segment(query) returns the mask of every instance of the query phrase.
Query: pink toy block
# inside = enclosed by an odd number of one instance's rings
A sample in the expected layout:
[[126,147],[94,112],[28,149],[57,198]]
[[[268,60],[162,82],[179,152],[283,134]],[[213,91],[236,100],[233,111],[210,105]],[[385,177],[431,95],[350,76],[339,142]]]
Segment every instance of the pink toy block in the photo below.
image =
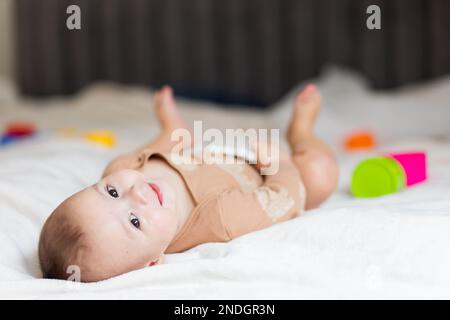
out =
[[414,152],[412,153],[392,153],[387,155],[393,158],[401,164],[405,172],[406,176],[406,187],[425,181],[427,179],[426,160],[426,152]]

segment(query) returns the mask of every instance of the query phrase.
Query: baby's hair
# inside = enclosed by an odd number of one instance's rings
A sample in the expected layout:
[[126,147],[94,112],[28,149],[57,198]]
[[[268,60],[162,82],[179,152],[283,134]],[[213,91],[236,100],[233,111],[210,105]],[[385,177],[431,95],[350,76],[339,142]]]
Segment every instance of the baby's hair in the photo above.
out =
[[40,265],[44,278],[57,279],[62,279],[67,280],[70,275],[67,268],[71,265],[76,265],[81,268],[81,260],[82,252],[85,248],[85,237],[82,228],[59,212],[64,209],[64,204],[62,207],[58,207],[50,216],[45,223],[40,235],[38,252]]

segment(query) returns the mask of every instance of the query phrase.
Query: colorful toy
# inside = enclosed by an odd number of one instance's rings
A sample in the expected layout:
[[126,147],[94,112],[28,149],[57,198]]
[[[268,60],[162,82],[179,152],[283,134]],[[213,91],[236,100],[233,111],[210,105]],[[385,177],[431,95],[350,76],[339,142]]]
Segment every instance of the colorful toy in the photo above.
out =
[[22,139],[19,137],[18,137],[11,135],[4,134],[0,139],[0,145],[7,145]]
[[376,142],[375,135],[370,131],[358,131],[360,132],[355,132],[348,135],[345,139],[344,146],[346,150],[351,151],[364,150],[368,150],[372,149],[376,146]]
[[[81,132],[74,128],[62,128],[57,130],[58,134],[67,138],[82,138],[91,143],[99,144],[105,147],[111,148],[116,145],[116,138],[113,132],[106,130],[97,130],[85,132]],[[4,133],[0,138],[0,146],[9,144],[35,135],[36,131],[36,128],[34,124],[29,122],[11,122],[6,125]]]
[[116,146],[116,138],[115,134],[111,131],[107,130],[96,130],[84,132],[80,132],[78,129],[70,127],[62,128],[57,130],[58,134],[66,138],[81,138],[88,142],[98,144],[108,148],[112,148]]
[[351,187],[351,193],[356,197],[368,198],[369,197],[376,197],[397,192],[416,184],[425,181],[427,177],[426,170],[426,154],[423,152],[416,152],[412,153],[394,153],[383,156],[374,157],[362,161],[355,169],[352,176]]
[[0,145],[7,145],[14,142],[33,136],[36,132],[36,128],[34,124],[29,122],[11,122],[7,124],[4,132],[0,139]]
[[22,137],[33,135],[36,131],[35,125],[33,123],[27,122],[11,122],[9,123],[8,123],[5,130],[5,134],[13,136]]
[[396,160],[399,164],[400,163],[404,170],[406,175],[406,186],[408,187],[426,180],[427,179],[426,166],[426,154],[423,152],[417,152],[413,153],[392,153],[388,155]]
[[100,144],[106,147],[111,148],[115,146],[116,144],[116,138],[113,132],[106,130],[99,130],[95,131],[92,131],[88,132],[83,135],[86,140],[90,142]]

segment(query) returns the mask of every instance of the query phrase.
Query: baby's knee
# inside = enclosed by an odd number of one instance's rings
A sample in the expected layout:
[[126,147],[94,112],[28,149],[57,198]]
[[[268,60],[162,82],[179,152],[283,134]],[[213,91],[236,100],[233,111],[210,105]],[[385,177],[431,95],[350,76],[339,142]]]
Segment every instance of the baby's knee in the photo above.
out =
[[316,207],[328,198],[336,189],[339,175],[337,162],[333,156],[316,150],[309,150],[300,156],[293,155],[293,160],[300,172],[307,194],[306,208],[308,209]]

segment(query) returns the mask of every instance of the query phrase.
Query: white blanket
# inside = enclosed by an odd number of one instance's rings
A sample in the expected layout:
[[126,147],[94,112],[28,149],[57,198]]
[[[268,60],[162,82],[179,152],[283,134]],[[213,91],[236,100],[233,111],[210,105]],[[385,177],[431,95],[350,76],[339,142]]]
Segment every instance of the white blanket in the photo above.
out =
[[[307,212],[305,216],[236,239],[228,243],[207,243],[180,254],[169,255],[165,264],[129,273],[103,282],[87,284],[41,279],[37,257],[38,236],[43,223],[50,212],[66,197],[98,179],[104,165],[115,155],[149,140],[158,130],[151,109],[151,93],[141,88],[126,88],[110,85],[97,85],[86,90],[75,98],[40,101],[16,99],[0,82],[0,126],[10,120],[22,119],[35,121],[41,129],[38,137],[0,149],[0,298],[137,298],[144,299],[287,298],[450,298],[450,141],[441,137],[450,136],[450,79],[388,93],[371,93],[356,76],[332,69],[318,83],[325,98],[317,131],[335,146],[338,153],[341,170],[340,188],[335,195],[320,208]],[[373,128],[379,135],[380,151],[403,151],[420,148],[428,152],[429,181],[398,194],[370,200],[354,199],[348,193],[349,176],[354,165],[369,153],[346,154],[338,147],[345,132],[364,127]],[[289,95],[267,113],[219,109],[192,101],[180,101],[180,107],[188,119],[204,119],[207,126],[220,128],[273,126],[285,129],[289,114]],[[119,146],[112,151],[80,140],[57,136],[56,128],[75,127],[81,130],[104,128],[114,130],[119,140]]]

